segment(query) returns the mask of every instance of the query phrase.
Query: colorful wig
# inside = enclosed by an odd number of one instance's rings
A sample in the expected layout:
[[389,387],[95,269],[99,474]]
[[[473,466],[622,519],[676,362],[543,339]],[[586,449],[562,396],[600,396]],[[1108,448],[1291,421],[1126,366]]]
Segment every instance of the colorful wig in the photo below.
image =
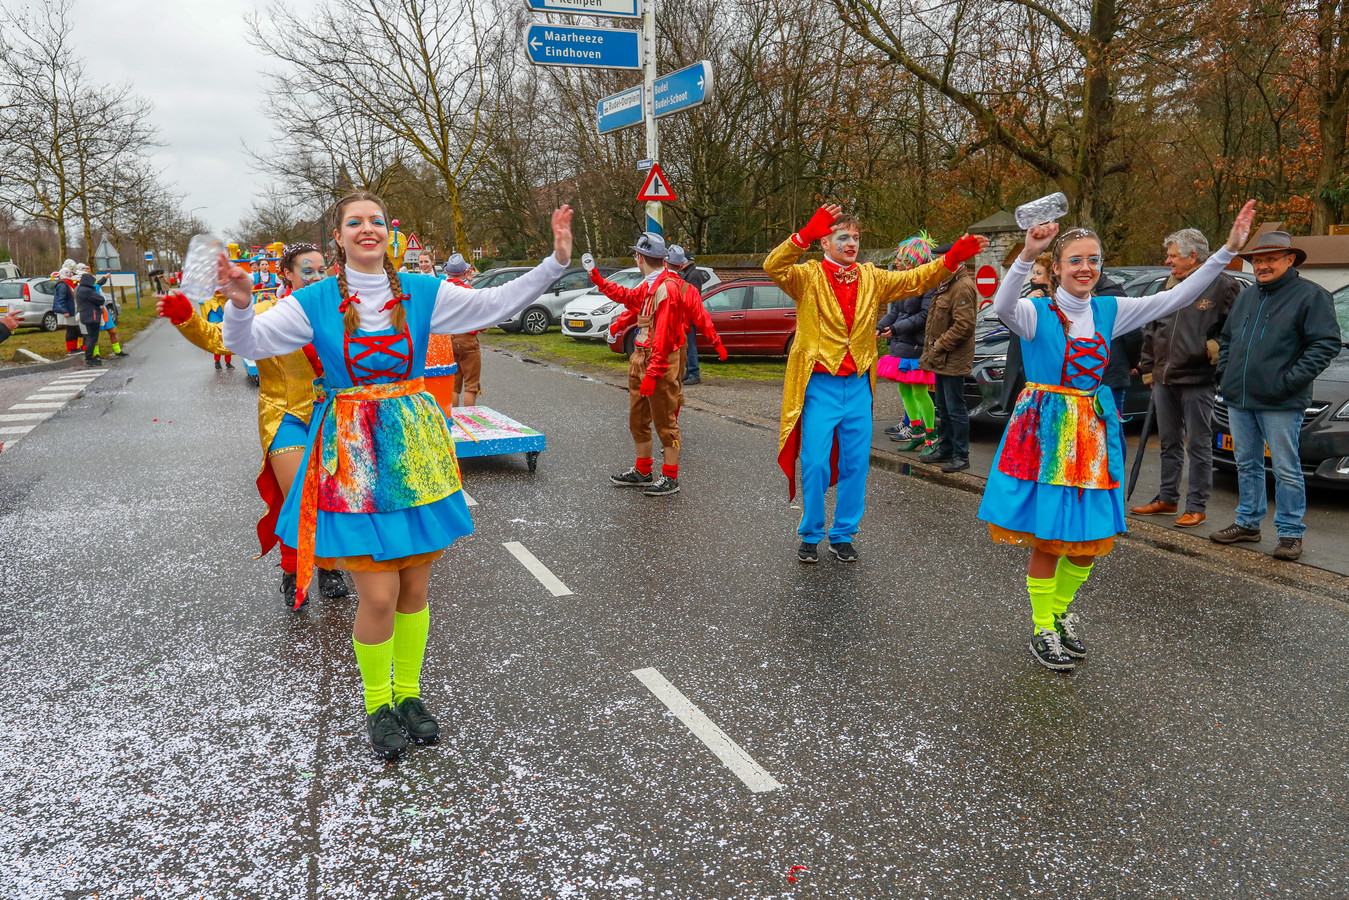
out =
[[931,262],[933,258],[933,242],[926,231],[920,231],[918,235],[905,240],[899,243],[896,249],[896,266],[904,265],[908,268],[913,268]]

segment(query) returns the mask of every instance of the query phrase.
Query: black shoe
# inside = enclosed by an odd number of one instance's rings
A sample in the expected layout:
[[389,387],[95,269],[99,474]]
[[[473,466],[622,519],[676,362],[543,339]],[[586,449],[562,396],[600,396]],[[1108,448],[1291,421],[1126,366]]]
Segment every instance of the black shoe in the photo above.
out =
[[1086,654],[1086,649],[1076,631],[1077,617],[1075,613],[1069,613],[1062,616],[1055,616],[1054,622],[1063,650],[1070,656],[1076,658],[1084,658]]
[[617,486],[626,487],[634,487],[651,485],[654,479],[652,473],[643,474],[634,467],[623,473],[610,476],[611,483]]
[[1073,658],[1065,651],[1057,631],[1046,629],[1039,629],[1032,638],[1029,646],[1037,661],[1048,668],[1058,671],[1068,671],[1073,669],[1075,665]]
[[952,454],[941,451],[938,443],[930,439],[927,444],[919,454],[920,461],[931,463],[936,463],[945,462],[953,458]]
[[128,357],[130,354],[124,351],[119,351],[114,355],[119,358],[124,357]]
[[[295,604],[297,589],[297,575],[293,572],[282,572],[282,579],[279,591],[288,608],[298,609]],[[302,600],[300,606],[303,606],[307,602],[308,596],[306,592],[306,596]]]
[[1216,543],[1227,544],[1238,542],[1258,542],[1262,539],[1260,529],[1250,529],[1235,523],[1227,527],[1211,534],[1210,539]]
[[831,542],[829,548],[830,553],[840,562],[854,562],[858,560],[858,555],[852,543],[848,542],[835,543]]
[[228,370],[234,370],[235,368],[232,364],[232,363],[227,362],[224,367]]
[[396,704],[395,711],[405,733],[413,741],[420,744],[436,744],[440,738],[440,730],[437,720],[428,713],[419,698],[409,697]]
[[349,596],[349,590],[340,571],[319,568],[318,573],[319,594],[326,599],[335,599]]
[[681,383],[684,385],[696,385],[701,383],[700,377],[696,376],[688,376],[683,379]]
[[97,358],[91,359],[87,358],[84,362],[84,367],[102,367],[102,361]]
[[818,553],[818,543],[811,543],[803,541],[798,551],[798,560],[803,563],[810,564],[818,563],[819,558]]
[[406,749],[407,743],[399,716],[392,705],[386,704],[367,716],[367,732],[372,751],[378,756],[389,762],[396,761]]
[[941,464],[940,468],[943,473],[952,473],[968,469],[970,466],[968,459],[962,458],[952,458]]
[[655,497],[671,495],[679,492],[680,486],[676,478],[663,475],[643,491],[644,496],[651,497]]
[[222,364],[218,359],[214,363],[215,370],[220,371],[223,369]]

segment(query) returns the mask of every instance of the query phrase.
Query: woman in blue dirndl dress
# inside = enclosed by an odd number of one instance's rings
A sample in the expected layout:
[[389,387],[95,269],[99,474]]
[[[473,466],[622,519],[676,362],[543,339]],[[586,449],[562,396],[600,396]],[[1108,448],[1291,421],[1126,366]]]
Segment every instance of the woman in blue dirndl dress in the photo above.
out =
[[[1123,489],[1124,439],[1112,391],[1101,384],[1112,338],[1189,305],[1231,260],[1248,236],[1254,208],[1253,200],[1242,207],[1226,244],[1177,287],[1143,298],[1093,296],[1104,263],[1101,241],[1090,229],[1073,228],[1057,238],[1058,224],[1037,225],[1026,233],[1024,249],[999,286],[993,310],[1020,341],[1027,384],[1018,399],[995,458],[978,515],[988,523],[994,541],[1032,547],[1026,582],[1032,608],[1033,628],[1030,648],[1037,661],[1053,670],[1071,670],[1086,651],[1068,607],[1098,558],[1111,552],[1116,535],[1126,531]],[[1036,257],[1053,242],[1053,297],[1019,297]]]
[[315,410],[296,481],[302,488],[289,492],[277,523],[277,536],[299,551],[296,607],[306,593],[313,564],[351,571],[360,598],[353,629],[353,647],[364,686],[368,733],[373,751],[387,760],[397,759],[410,739],[422,744],[438,741],[439,727],[420,699],[419,679],[429,630],[428,588],[431,565],[455,539],[472,532],[448,421],[423,381],[429,335],[467,332],[495,325],[532,303],[566,268],[572,251],[571,210],[565,206],[553,213],[554,253],[533,270],[500,287],[474,291],[428,275],[395,273],[386,253],[388,210],[378,197],[362,191],[337,202],[337,275],[295,291],[261,314],[252,314],[252,276],[220,256],[220,289],[228,298],[222,329],[224,344],[250,359],[286,354],[312,343],[322,363],[327,396]]

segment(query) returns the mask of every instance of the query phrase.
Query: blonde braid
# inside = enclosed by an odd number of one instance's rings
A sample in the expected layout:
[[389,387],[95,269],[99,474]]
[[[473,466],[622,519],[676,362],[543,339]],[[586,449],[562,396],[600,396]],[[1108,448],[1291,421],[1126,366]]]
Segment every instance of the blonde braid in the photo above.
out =
[[[397,300],[403,293],[398,273],[387,253],[383,258],[383,268],[388,278],[392,299]],[[391,324],[395,332],[401,332],[406,325],[406,312],[402,303],[398,303],[391,312]]]

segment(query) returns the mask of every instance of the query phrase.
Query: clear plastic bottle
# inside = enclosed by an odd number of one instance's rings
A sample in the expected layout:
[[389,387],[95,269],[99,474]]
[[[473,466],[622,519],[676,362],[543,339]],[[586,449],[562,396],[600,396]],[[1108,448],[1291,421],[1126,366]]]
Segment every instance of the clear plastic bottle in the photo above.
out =
[[1015,216],[1018,227],[1027,230],[1037,225],[1053,222],[1069,213],[1068,198],[1061,192],[1057,192],[1016,207]]
[[210,299],[216,293],[218,282],[218,263],[220,254],[226,249],[220,240],[211,235],[199,234],[191,238],[186,256],[183,263],[180,290],[193,302],[202,303]]

